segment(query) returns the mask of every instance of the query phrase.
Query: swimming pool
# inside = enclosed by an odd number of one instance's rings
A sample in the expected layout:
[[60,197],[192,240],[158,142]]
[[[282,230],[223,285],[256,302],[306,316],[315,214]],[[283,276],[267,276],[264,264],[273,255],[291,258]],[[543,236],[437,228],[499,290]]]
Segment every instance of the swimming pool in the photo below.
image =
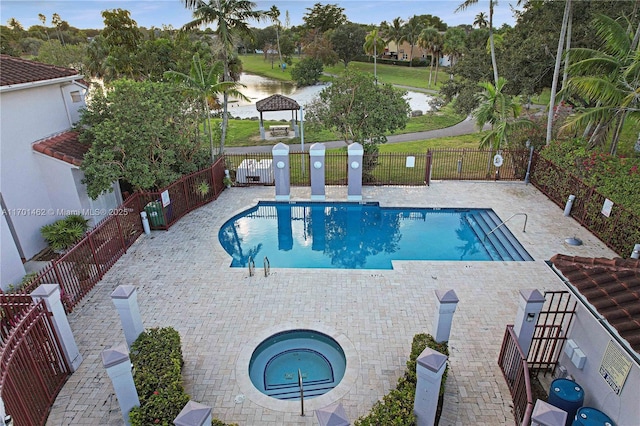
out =
[[232,258],[231,267],[246,267],[251,259],[261,268],[266,256],[271,267],[286,268],[392,269],[392,260],[516,261],[533,260],[505,225],[486,237],[502,220],[490,209],[416,208],[402,208],[380,207],[378,203],[276,202],[259,202],[257,205],[233,217],[222,226],[219,232],[219,242]]

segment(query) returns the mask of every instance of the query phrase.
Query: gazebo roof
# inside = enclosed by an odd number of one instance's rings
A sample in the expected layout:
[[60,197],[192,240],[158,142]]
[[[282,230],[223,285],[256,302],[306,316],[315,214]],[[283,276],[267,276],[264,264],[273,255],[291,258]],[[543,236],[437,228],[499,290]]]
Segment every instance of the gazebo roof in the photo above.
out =
[[300,110],[300,105],[296,101],[292,99],[279,94],[275,94],[256,102],[256,108],[259,112],[268,111],[296,110]]

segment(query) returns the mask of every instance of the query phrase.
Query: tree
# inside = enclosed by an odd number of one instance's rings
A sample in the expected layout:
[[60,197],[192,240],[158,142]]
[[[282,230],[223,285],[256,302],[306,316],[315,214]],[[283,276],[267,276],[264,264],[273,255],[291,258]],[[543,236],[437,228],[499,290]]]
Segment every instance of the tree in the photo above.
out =
[[312,57],[308,57],[301,60],[294,65],[291,71],[292,78],[299,87],[312,85],[317,83],[320,79],[323,69],[323,64],[321,60]]
[[[204,129],[206,130],[209,138],[211,158],[211,163],[215,162],[215,156],[213,140],[213,132],[211,128],[210,117],[210,104],[217,103],[217,96],[225,92],[240,98],[247,99],[237,89],[238,83],[234,81],[220,81],[224,70],[222,62],[216,62],[213,66],[207,67],[200,58],[197,52],[193,57],[190,73],[186,74],[174,71],[168,71],[164,73],[164,77],[175,84],[190,98],[198,102],[198,106],[201,111]],[[222,154],[222,145],[219,150],[219,154]]]
[[137,72],[136,55],[139,44],[142,38],[142,34],[135,20],[132,19],[128,10],[118,9],[101,11],[104,22],[104,30],[100,33],[102,46],[94,46],[96,49],[89,55],[106,53],[106,58],[101,60],[96,57],[92,59],[93,67],[101,63],[102,67],[101,74],[107,81],[125,76],[132,78],[137,77]]
[[451,64],[450,66],[452,70],[454,69],[458,60],[464,53],[466,46],[465,39],[466,41],[466,34],[463,29],[456,27],[451,27],[444,33],[442,49],[443,53],[449,55]]
[[335,29],[347,23],[347,18],[344,12],[344,8],[338,7],[338,4],[325,4],[317,3],[311,8],[305,8],[308,12],[303,16],[303,20],[307,29],[317,29],[320,33],[324,33],[329,30]]
[[24,28],[20,22],[14,17],[13,17],[9,19],[8,18],[7,25],[12,31],[20,32],[24,32]]
[[[494,84],[498,85],[497,84],[498,78],[498,72],[495,52],[493,32],[493,22],[494,6],[497,2],[497,0],[489,0],[489,20],[488,24],[489,28],[489,37],[491,56],[493,70],[494,76]],[[478,3],[478,0],[466,0],[460,5],[459,5],[455,12],[464,11],[470,6]]]
[[[252,19],[259,21],[266,16],[265,12],[253,10],[256,4],[247,0],[211,0],[207,3],[201,0],[182,0],[188,9],[193,10],[194,19],[183,26],[183,30],[191,30],[205,25],[216,24],[214,32],[222,46],[221,53],[224,68],[223,81],[231,81],[229,66],[233,55],[234,47],[234,38],[245,36],[249,38],[253,38],[252,32],[246,21]],[[222,131],[220,145],[220,153],[224,152],[224,147],[228,123],[228,92],[223,92],[223,108]]]
[[65,45],[64,36],[63,38],[62,32],[61,30],[65,22],[66,21],[63,21],[58,13],[53,13],[51,21],[52,25],[56,28],[56,33],[57,31],[58,38],[62,45]]
[[552,83],[548,112],[546,142],[547,146],[551,142],[553,121],[555,110],[555,100],[560,67],[562,56],[563,48],[569,17],[571,14],[571,0],[566,0],[561,29],[557,50]]
[[410,45],[409,65],[412,66],[413,58],[413,49],[414,45],[418,42],[423,26],[419,18],[414,14],[409,20],[403,27],[403,35],[401,41],[407,41]]
[[493,149],[498,150],[509,147],[509,142],[508,137],[511,132],[526,127],[533,127],[534,124],[529,119],[520,117],[521,110],[521,106],[517,100],[510,96],[505,94],[503,90],[508,81],[504,77],[500,77],[496,86],[489,82],[482,82],[478,85],[484,90],[477,95],[479,103],[478,107],[474,110],[473,115],[477,126],[481,131],[485,124],[491,124],[491,130],[481,138],[480,145],[481,148],[491,147]]
[[307,34],[302,43],[306,56],[320,60],[325,65],[331,66],[336,64],[339,60],[338,55],[334,49],[329,36],[329,32],[322,34],[316,29],[312,29]]
[[340,59],[344,64],[345,68],[348,66],[348,63],[362,54],[366,34],[366,30],[361,25],[352,23],[347,23],[334,30],[330,39],[335,51]]
[[91,102],[82,116],[79,125],[81,131],[80,140],[91,145],[83,160],[81,168],[85,175],[83,182],[87,187],[87,193],[95,200],[103,191],[111,191],[113,182],[123,180],[132,185],[135,190],[152,190],[165,186],[184,174],[193,172],[207,165],[207,147],[197,135],[197,115],[195,110],[188,108],[180,94],[169,89],[166,84],[149,82],[137,82],[125,79],[115,80],[106,95],[100,88],[95,89]]
[[486,28],[488,25],[488,23],[486,15],[484,12],[480,12],[475,18],[474,23],[473,21],[473,26],[477,26],[479,28]]
[[385,43],[378,29],[376,28],[371,31],[366,35],[365,39],[365,43],[363,47],[366,53],[373,56],[374,60],[374,78],[377,84],[377,56],[379,52],[383,51]]
[[430,68],[428,86],[430,89],[432,78],[434,61],[436,64],[436,72],[434,85],[437,84],[437,77],[440,53],[442,52],[443,46],[443,37],[435,27],[428,27],[423,29],[418,40],[418,44],[428,52],[431,58],[430,63]]
[[612,155],[616,153],[618,143],[625,120],[631,118],[640,122],[640,21],[634,32],[632,27],[624,28],[618,21],[604,15],[597,15],[592,24],[596,31],[596,35],[603,43],[599,49],[574,48],[569,51],[572,63],[569,70],[571,76],[567,84],[566,91],[572,95],[582,97],[590,106],[581,110],[567,121],[564,130],[576,130],[590,127],[593,123],[597,125],[590,140],[590,145],[602,144],[606,135],[612,130],[610,149]]
[[63,67],[75,69],[82,72],[84,71],[86,60],[86,44],[79,44],[77,45],[67,44],[63,46],[59,41],[55,39],[43,42],[38,51],[37,60],[41,62]]
[[47,19],[45,15],[40,13],[38,15],[38,19],[42,22],[46,36],[47,36],[47,40],[50,40],[50,37],[48,31],[46,27],[46,23]]
[[282,52],[280,46],[279,29],[280,31],[281,24],[279,20],[280,12],[278,8],[274,4],[267,13],[267,14],[271,20],[275,23],[276,31],[276,36],[277,46],[280,62],[280,69],[284,72],[283,62],[282,57]]
[[346,142],[358,142],[364,145],[382,143],[386,140],[385,133],[394,131],[402,128],[406,125],[410,111],[410,106],[403,96],[406,92],[395,89],[389,84],[376,85],[373,75],[352,70],[348,68],[328,87],[322,90],[317,99],[306,109],[306,118],[310,123],[328,126],[337,130]]

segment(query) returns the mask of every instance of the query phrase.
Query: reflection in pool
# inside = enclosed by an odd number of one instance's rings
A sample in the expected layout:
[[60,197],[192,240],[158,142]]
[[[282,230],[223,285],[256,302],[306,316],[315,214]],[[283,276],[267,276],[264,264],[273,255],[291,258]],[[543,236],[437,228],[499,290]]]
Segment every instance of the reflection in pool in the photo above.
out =
[[[268,258],[271,267],[286,268],[392,269],[392,260],[454,260],[477,261],[506,260],[533,260],[505,227],[500,227],[507,234],[503,239],[498,232],[485,241],[484,234],[495,226],[487,223],[491,220],[500,224],[500,219],[489,209],[382,208],[376,203],[344,203],[300,202],[294,203],[260,202],[258,205],[232,218],[223,225],[219,232],[219,241],[232,258],[231,267],[247,267],[250,258],[254,260],[257,267],[261,267],[264,257]],[[518,246],[512,249],[506,245]]]

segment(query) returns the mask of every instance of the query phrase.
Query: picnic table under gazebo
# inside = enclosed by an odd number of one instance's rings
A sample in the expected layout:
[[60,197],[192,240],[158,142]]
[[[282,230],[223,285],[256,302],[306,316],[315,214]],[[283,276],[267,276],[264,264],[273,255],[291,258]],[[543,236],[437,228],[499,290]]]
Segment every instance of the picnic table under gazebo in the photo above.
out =
[[291,118],[290,125],[274,125],[269,127],[269,129],[271,136],[288,136],[291,129],[294,131],[294,136],[299,136],[298,112],[301,108],[297,101],[279,94],[275,94],[256,102],[256,108],[260,115],[259,123],[260,127],[260,135],[262,140],[266,139],[263,116],[263,113],[267,112],[291,110]]

